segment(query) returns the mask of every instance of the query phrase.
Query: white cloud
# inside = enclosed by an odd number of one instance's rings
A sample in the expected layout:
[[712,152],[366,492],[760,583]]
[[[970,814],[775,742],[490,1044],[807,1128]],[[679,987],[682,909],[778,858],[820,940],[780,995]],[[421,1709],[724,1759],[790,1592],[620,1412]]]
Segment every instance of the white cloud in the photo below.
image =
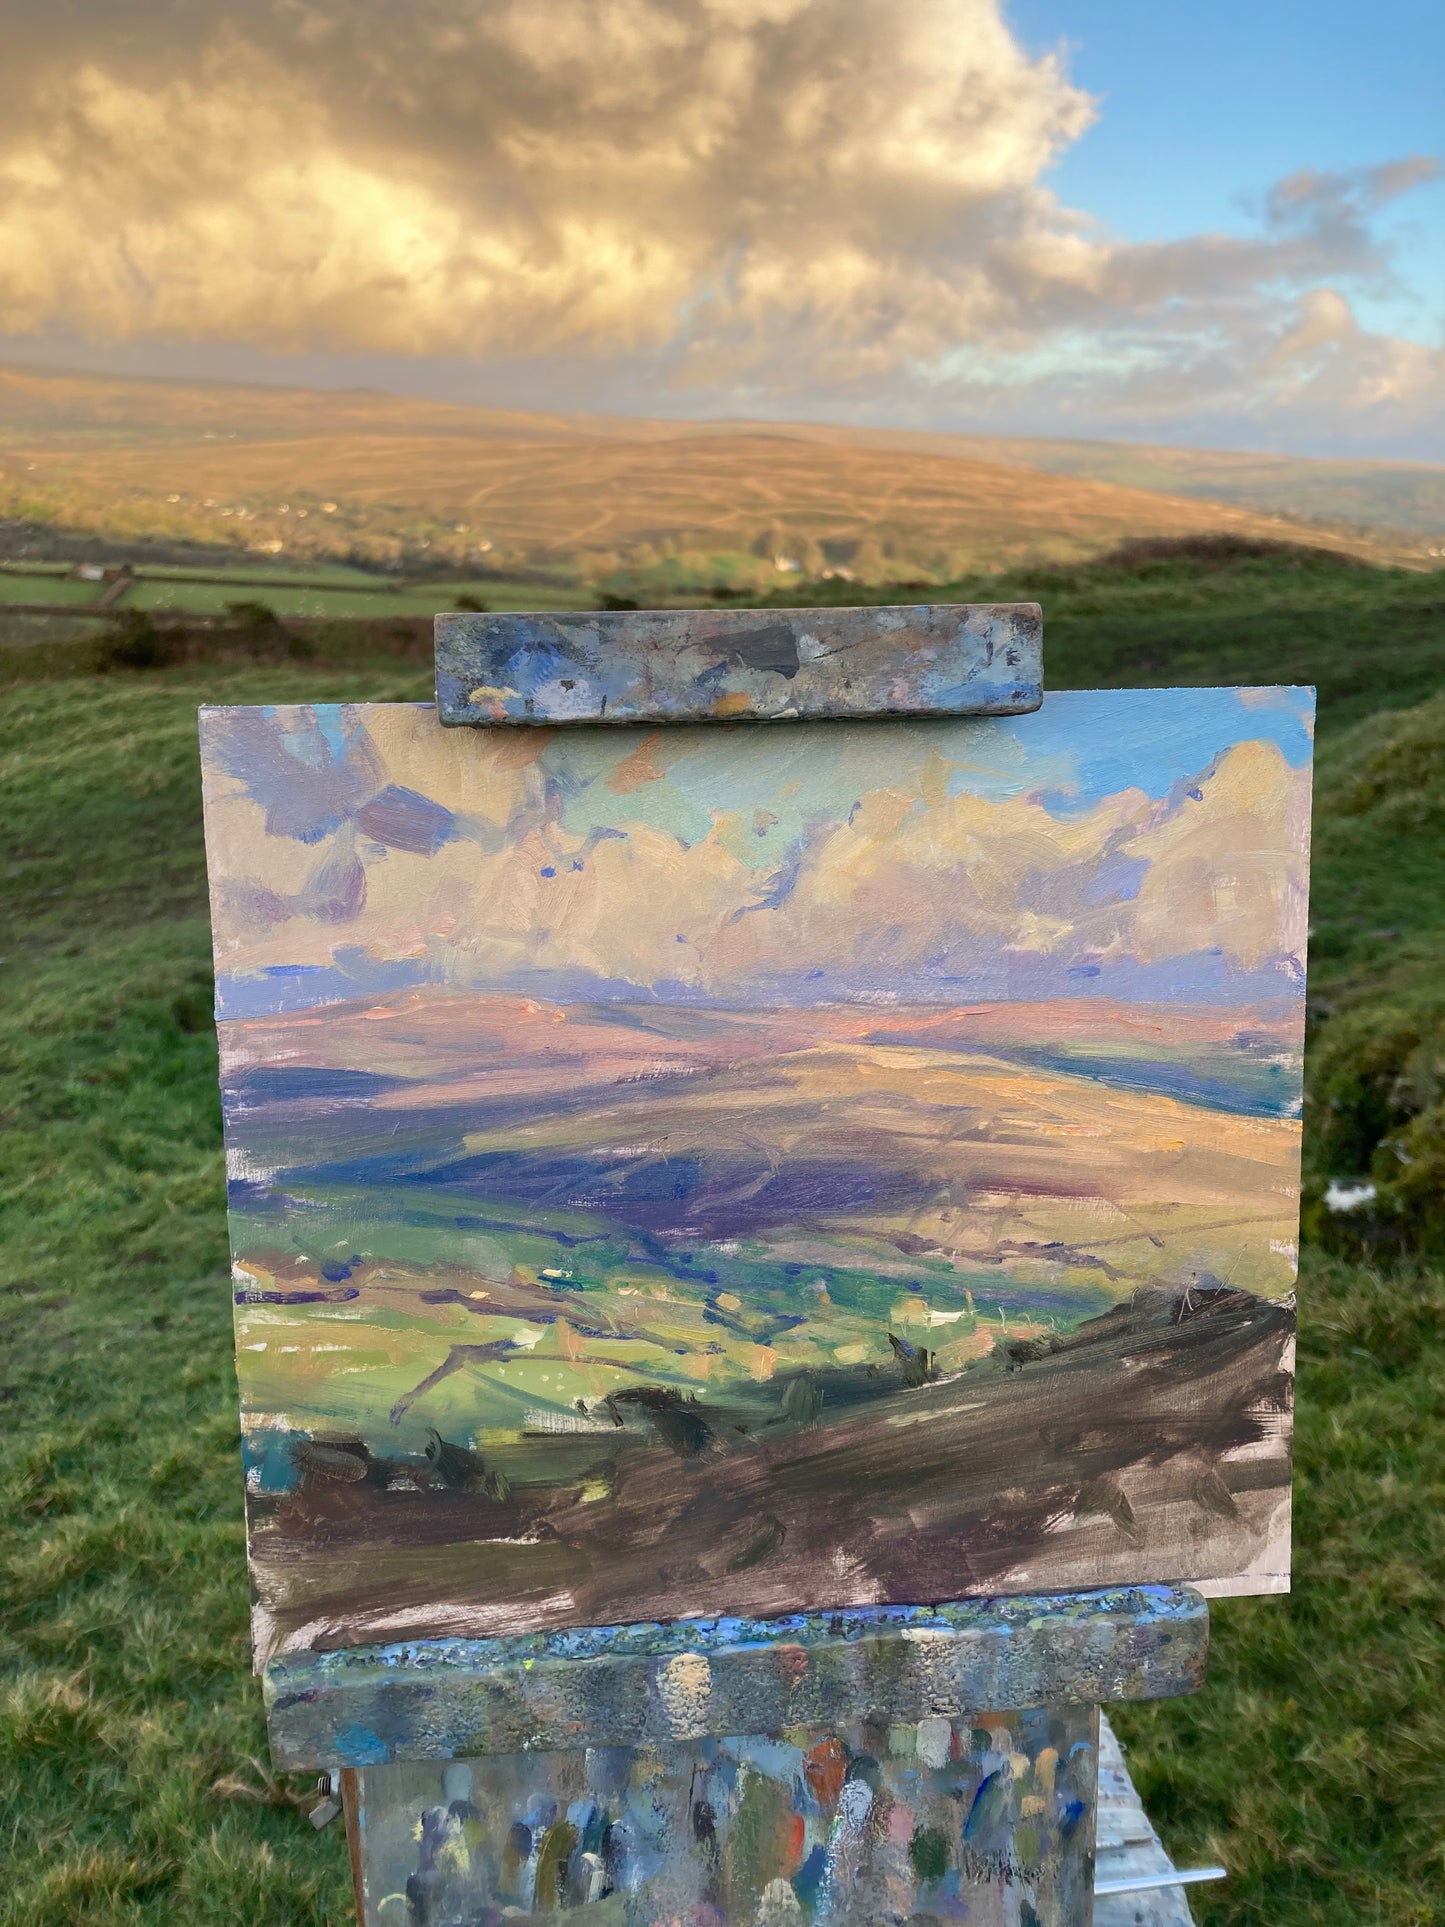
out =
[[1032,409],[1060,423],[1153,421],[1215,408],[1255,417],[1368,417],[1382,432],[1419,419],[1443,373],[1438,353],[1362,330],[1348,304],[1352,285],[1384,285],[1389,269],[1370,222],[1384,203],[1433,175],[1432,163],[1409,159],[1348,176],[1298,173],[1270,191],[1254,238],[1203,235],[1149,247],[1118,244],[1048,191],[1045,169],[1096,112],[1055,57],[1024,54],[994,0],[418,0],[266,0],[226,9],[209,0],[134,0],[121,9],[91,3],[56,18],[27,8],[8,30],[0,93],[0,332],[243,344],[271,351],[481,360],[592,373],[594,401],[630,404],[665,384],[718,405],[778,412],[811,405],[933,419]]

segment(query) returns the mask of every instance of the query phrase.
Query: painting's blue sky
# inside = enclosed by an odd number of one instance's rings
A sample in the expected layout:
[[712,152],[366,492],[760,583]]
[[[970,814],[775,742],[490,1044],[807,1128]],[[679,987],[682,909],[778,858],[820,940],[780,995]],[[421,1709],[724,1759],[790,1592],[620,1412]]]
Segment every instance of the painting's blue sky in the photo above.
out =
[[[762,836],[754,829],[738,840],[737,855],[749,868],[778,870],[779,852],[804,837],[811,822],[846,820],[867,793],[898,784],[900,772],[938,756],[949,796],[974,796],[993,804],[1034,796],[1055,817],[1075,818],[1122,791],[1134,789],[1159,802],[1209,769],[1224,750],[1245,738],[1275,744],[1295,769],[1310,761],[1314,699],[1309,689],[1211,690],[1129,692],[1058,692],[1028,717],[908,723],[909,752],[902,751],[897,726],[802,735],[778,744],[770,725],[720,739],[712,729],[672,730],[656,738],[649,756],[667,778],[617,795],[605,782],[620,754],[610,733],[563,734],[556,748],[561,824],[581,838],[603,828],[643,823],[696,843],[713,833],[720,816],[732,814],[750,822],[761,806],[770,819]],[[790,748],[796,748],[795,767],[778,769]],[[729,758],[716,754],[721,740],[733,745]]]
[[1305,766],[1312,756],[1314,692],[1303,688],[1193,690],[1183,704],[1180,690],[1130,691],[1127,730],[1120,728],[1118,692],[1061,692],[1046,699],[1038,717],[1000,723],[997,727],[1027,741],[1031,764],[1046,757],[1058,764],[1061,774],[1038,786],[1049,796],[1068,797],[1071,809],[1089,805],[1132,786],[1159,801],[1207,768],[1230,745],[1246,738],[1275,744],[1293,769]]
[[729,1004],[1109,996],[1129,1000],[1240,1003],[1295,995],[1302,981],[1303,855],[1308,826],[1309,691],[1060,692],[1031,717],[933,723],[524,733],[438,731],[426,705],[204,711],[202,734],[220,1007],[224,1015],[261,1014],[421,983],[566,1000],[618,997]]
[[128,371],[384,388],[463,401],[671,416],[790,418],[1439,459],[1445,438],[1442,8],[1428,0],[1210,0],[559,0],[314,0],[234,8],[213,0],[77,0],[62,10],[12,7],[0,76],[0,355]]

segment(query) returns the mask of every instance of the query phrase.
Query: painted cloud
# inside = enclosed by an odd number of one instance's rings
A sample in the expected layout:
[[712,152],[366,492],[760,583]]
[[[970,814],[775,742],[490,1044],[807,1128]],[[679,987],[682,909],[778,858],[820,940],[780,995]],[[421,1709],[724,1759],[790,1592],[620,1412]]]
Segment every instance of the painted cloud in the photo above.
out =
[[440,731],[429,705],[207,712],[209,819],[224,1010],[266,1009],[268,998],[308,1001],[328,983],[333,997],[400,982],[549,989],[583,983],[705,1002],[892,995],[928,1001],[968,995],[1146,994],[1150,982],[1217,1001],[1284,993],[1301,975],[1309,797],[1307,711],[1299,691],[1241,691],[1051,696],[1037,717],[780,734],[776,727],[584,733]]

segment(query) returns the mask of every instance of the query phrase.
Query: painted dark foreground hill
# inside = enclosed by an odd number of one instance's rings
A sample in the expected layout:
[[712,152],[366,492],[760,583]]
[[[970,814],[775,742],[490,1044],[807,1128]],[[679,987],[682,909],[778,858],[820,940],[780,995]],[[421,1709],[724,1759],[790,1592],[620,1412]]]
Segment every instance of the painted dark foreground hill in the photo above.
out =
[[285,1497],[252,1501],[256,1578],[277,1645],[324,1648],[370,1640],[736,1610],[750,1612],[1059,1587],[1282,1569],[1287,1548],[1293,1302],[1273,1303],[1215,1284],[1177,1292],[1146,1291],[1060,1340],[1017,1341],[961,1372],[934,1382],[928,1352],[901,1347],[893,1367],[778,1378],[752,1395],[685,1397],[646,1385],[596,1403],[573,1434],[533,1441],[561,1461],[553,1477],[539,1449],[535,1481],[494,1482],[482,1455],[437,1442],[421,1476],[353,1441],[300,1450],[301,1482]]

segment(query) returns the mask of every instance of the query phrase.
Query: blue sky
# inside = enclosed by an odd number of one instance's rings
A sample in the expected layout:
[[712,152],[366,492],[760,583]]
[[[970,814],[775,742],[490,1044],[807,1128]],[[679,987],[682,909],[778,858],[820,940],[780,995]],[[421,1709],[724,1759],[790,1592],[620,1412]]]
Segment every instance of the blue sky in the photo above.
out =
[[[1430,0],[1210,0],[1206,6],[1171,0],[1008,0],[1007,15],[1027,48],[1040,52],[1066,42],[1070,72],[1100,103],[1100,118],[1061,158],[1048,177],[1059,195],[1135,241],[1161,241],[1192,230],[1253,231],[1264,187],[1303,168],[1341,171],[1377,165],[1406,153],[1439,154],[1445,146],[1445,6]],[[1377,229],[1397,246],[1402,288],[1359,303],[1372,322],[1419,341],[1439,342],[1445,311],[1445,182],[1435,182],[1377,222]]]

